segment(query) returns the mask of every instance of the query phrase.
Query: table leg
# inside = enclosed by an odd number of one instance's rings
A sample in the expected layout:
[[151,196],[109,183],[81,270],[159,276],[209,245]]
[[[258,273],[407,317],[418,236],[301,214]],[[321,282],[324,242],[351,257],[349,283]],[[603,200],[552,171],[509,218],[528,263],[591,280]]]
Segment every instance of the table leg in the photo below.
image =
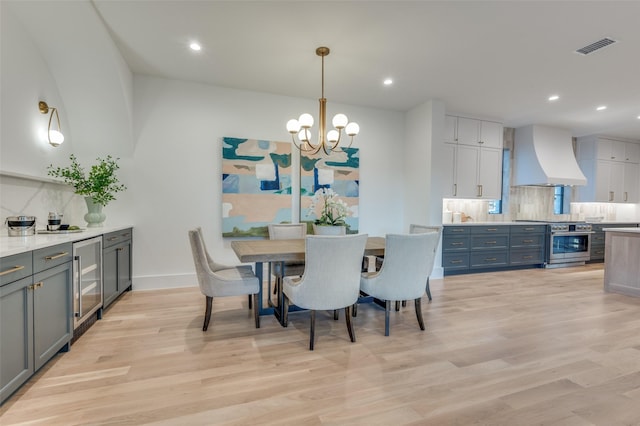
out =
[[273,308],[263,306],[263,286],[264,282],[263,273],[263,262],[255,262],[255,273],[259,281],[259,290],[258,305],[253,308],[258,310],[259,315],[268,315],[273,314],[274,311]]

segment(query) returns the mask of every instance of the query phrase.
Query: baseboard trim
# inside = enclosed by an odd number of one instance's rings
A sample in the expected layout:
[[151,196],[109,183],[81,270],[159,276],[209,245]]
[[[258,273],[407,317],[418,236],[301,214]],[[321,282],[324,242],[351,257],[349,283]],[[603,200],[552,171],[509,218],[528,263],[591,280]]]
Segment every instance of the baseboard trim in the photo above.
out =
[[132,282],[132,291],[140,291],[164,289],[179,288],[196,287],[198,286],[196,274],[192,272],[192,274],[159,275],[138,276],[134,276]]

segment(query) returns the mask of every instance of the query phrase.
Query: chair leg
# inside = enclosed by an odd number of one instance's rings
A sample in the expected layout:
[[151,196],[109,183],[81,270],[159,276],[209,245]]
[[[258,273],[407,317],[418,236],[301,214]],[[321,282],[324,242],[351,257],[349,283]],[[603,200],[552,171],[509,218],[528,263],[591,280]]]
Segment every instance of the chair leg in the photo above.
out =
[[389,336],[389,319],[390,313],[391,301],[387,300],[385,303],[385,336]]
[[314,337],[315,331],[315,320],[316,314],[315,310],[311,310],[310,317],[310,340],[309,349],[312,351],[314,348],[314,343],[315,335]]
[[334,320],[336,320],[336,322],[339,318],[339,311],[336,309],[334,309]]
[[206,305],[204,321],[203,327],[203,331],[207,331],[210,320],[212,308],[213,297],[207,296],[206,297]]
[[358,303],[355,303],[352,308],[352,316],[355,317],[357,316]]
[[347,306],[346,308],[345,306],[345,313],[346,323],[350,338],[351,342],[355,342],[356,340],[352,322],[351,319],[351,306]]
[[395,310],[396,312],[400,310],[400,301],[396,301],[395,304]]
[[252,309],[252,295],[248,295],[248,305],[249,309]]
[[417,319],[421,330],[425,330],[424,322],[423,320],[421,306],[421,298],[417,298],[416,300],[415,298],[415,307]]
[[254,313],[254,317],[256,328],[260,328],[260,318],[258,308],[258,301],[259,293],[255,293],[257,294],[249,295],[250,299],[249,300],[253,297],[254,304],[253,302],[254,309],[253,307]]
[[282,311],[282,317],[283,327],[288,327],[288,317],[289,305],[289,301],[288,297],[284,294],[283,293],[282,302],[282,306],[283,310]]
[[430,290],[429,277],[427,279],[426,287],[426,291],[428,298],[429,301],[432,301],[432,298]]
[[406,300],[403,300],[401,304],[402,307],[406,307]]

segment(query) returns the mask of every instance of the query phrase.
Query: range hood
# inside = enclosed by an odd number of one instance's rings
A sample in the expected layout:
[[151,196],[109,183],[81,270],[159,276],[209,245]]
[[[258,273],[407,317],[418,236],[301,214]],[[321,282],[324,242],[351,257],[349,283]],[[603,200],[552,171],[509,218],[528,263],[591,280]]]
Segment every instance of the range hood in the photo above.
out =
[[586,185],[587,180],[577,163],[573,149],[571,133],[565,130],[546,127],[538,125],[531,125],[515,129],[514,150],[514,186],[549,186],[572,185]]

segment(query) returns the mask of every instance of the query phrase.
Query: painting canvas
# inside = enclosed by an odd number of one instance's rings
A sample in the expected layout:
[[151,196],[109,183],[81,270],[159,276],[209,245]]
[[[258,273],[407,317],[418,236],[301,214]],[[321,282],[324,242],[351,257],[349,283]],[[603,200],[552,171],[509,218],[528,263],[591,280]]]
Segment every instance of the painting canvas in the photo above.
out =
[[310,211],[311,200],[316,191],[321,188],[331,188],[340,198],[348,204],[350,213],[346,219],[348,233],[358,233],[359,225],[358,215],[359,199],[359,148],[341,148],[340,150],[332,151],[328,156],[321,151],[317,154],[311,155],[301,152],[301,221],[313,221],[319,217],[320,205],[316,206],[316,211]]
[[222,143],[222,231],[224,237],[251,237],[268,235],[267,227],[269,223],[291,222],[291,196],[291,143],[261,140],[224,137]]

